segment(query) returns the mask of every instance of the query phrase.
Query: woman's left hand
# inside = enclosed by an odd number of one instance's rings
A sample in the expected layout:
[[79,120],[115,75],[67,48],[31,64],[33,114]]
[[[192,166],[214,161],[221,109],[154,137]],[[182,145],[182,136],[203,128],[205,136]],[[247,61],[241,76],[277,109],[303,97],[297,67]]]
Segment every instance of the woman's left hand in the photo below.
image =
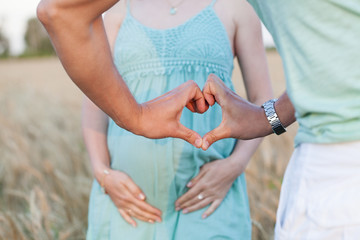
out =
[[210,204],[209,208],[203,213],[202,218],[205,218],[212,214],[222,202],[236,178],[243,172],[244,168],[230,158],[218,160],[207,163],[202,166],[198,175],[190,181],[186,186],[190,189],[175,202],[176,210],[182,210],[184,214],[198,210],[205,207]]

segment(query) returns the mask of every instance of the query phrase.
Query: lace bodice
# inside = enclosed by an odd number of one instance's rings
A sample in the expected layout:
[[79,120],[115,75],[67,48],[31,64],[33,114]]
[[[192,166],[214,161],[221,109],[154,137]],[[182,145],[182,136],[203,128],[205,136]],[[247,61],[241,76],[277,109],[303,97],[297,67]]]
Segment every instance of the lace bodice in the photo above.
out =
[[[200,221],[203,210],[196,211],[190,214],[183,214],[175,209],[175,201],[188,190],[186,184],[199,173],[201,166],[208,162],[229,157],[235,147],[236,139],[228,138],[216,142],[206,151],[196,148],[182,139],[176,138],[151,139],[136,135],[118,126],[110,117],[107,135],[107,143],[112,169],[127,173],[146,195],[146,201],[162,210],[163,222],[155,224],[139,221],[136,230],[123,219],[109,196],[101,192],[101,188],[97,181],[94,185],[89,206],[89,225],[87,239],[107,239],[111,240],[128,239],[142,240],[157,239],[212,239],[216,238],[231,239],[236,238],[251,239],[251,223],[244,174],[235,180],[224,201],[214,213],[214,217],[209,217],[205,221]],[[176,27],[163,30],[153,29],[145,26],[136,20],[128,9],[127,13],[118,32],[114,48],[114,62],[132,94],[139,103],[147,102],[175,88],[188,80],[193,80],[202,88],[211,72],[220,76],[226,85],[233,89],[231,78],[233,63],[232,49],[225,28],[213,9],[213,3],[184,23]],[[222,113],[220,105],[216,104],[202,114],[197,114],[184,107],[180,119],[180,123],[203,136],[222,122]],[[224,216],[232,216],[224,221]]]
[[176,72],[181,72],[185,71],[190,72],[204,71],[206,73],[214,73],[223,79],[230,79],[233,68],[233,56],[229,40],[225,28],[213,9],[214,2],[181,25],[167,29],[155,29],[145,26],[132,16],[129,7],[128,7],[126,16],[118,33],[114,51],[114,57],[115,63],[121,75],[127,80],[135,78],[142,78],[150,75],[170,75]]

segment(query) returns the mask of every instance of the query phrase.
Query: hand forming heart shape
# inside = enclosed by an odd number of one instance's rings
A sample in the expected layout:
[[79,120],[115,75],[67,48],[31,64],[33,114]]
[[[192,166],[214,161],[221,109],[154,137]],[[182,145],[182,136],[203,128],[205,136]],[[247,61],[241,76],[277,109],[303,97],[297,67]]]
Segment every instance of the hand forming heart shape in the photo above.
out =
[[[263,114],[261,108],[245,100],[229,89],[220,78],[213,74],[210,74],[202,92],[195,82],[191,80],[183,84],[161,96],[152,100],[142,104],[142,113],[139,122],[140,130],[137,134],[152,138],[174,137],[184,139],[196,147],[206,150],[215,142],[224,138],[234,137],[244,139],[254,138],[254,128],[252,123]],[[187,107],[191,112],[203,113],[207,111],[209,107],[214,105],[216,102],[222,107],[222,121],[219,126],[207,133],[202,137],[196,132],[186,127],[180,123],[180,118],[184,107]],[[247,113],[245,117],[244,113]]]

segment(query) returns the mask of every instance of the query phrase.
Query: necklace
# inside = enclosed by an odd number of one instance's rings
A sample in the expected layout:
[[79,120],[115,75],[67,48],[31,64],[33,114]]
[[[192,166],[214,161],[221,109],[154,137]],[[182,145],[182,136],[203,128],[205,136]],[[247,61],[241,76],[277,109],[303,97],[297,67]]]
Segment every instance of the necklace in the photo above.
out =
[[176,4],[172,4],[170,0],[167,0],[169,5],[170,5],[170,12],[169,10],[170,15],[175,15],[177,12],[178,8],[184,0],[182,0]]

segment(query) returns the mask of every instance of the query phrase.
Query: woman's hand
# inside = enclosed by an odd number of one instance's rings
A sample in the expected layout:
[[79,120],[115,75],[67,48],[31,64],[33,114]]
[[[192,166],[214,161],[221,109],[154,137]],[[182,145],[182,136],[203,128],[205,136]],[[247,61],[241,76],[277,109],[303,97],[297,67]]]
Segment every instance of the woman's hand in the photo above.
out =
[[104,186],[105,190],[112,200],[118,209],[122,217],[130,224],[134,227],[138,226],[133,218],[137,218],[137,219],[151,223],[158,222],[162,222],[161,216],[162,212],[158,209],[152,206],[145,201],[146,197],[144,193],[141,190],[126,173],[119,171],[114,170],[110,170],[108,176],[103,176]]
[[206,218],[214,212],[221,203],[235,180],[243,171],[245,167],[243,167],[239,164],[234,164],[237,162],[230,158],[213,161],[203,165],[200,170],[199,174],[188,183],[187,186],[190,190],[178,199],[175,204],[177,211],[182,209],[184,214],[198,210],[205,207],[210,204],[209,208],[203,213],[202,218]]

